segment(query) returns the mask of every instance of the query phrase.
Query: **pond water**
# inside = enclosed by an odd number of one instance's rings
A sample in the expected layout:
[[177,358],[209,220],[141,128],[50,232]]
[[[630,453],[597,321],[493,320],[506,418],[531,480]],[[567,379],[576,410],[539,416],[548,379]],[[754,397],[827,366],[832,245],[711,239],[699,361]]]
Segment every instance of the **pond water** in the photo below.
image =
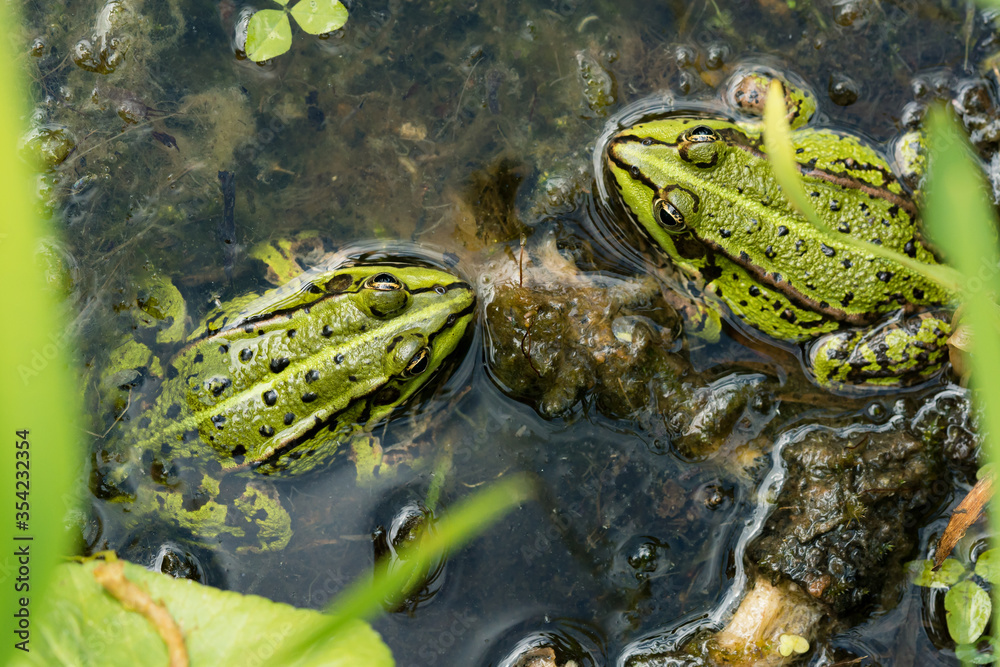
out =
[[[180,339],[162,334],[175,322],[177,294],[195,323],[218,303],[273,287],[277,250],[288,239],[299,265],[311,266],[324,254],[400,242],[429,249],[478,287],[481,312],[461,363],[399,416],[376,429],[383,450],[396,456],[376,483],[358,484],[353,463],[340,459],[322,473],[274,481],[295,528],[289,545],[273,554],[182,547],[183,536],[152,526],[139,530],[115,526],[121,508],[96,492],[80,550],[110,548],[151,564],[167,543],[192,557],[202,578],[217,586],[320,609],[388,549],[385,538],[503,475],[527,470],[537,482],[539,495],[446,559],[420,596],[374,623],[401,665],[514,665],[527,646],[552,645],[560,665],[673,664],[662,654],[698,631],[721,627],[745,581],[748,543],[764,519],[757,492],[773,467],[772,446],[794,447],[792,430],[823,426],[837,439],[910,437],[935,451],[934,484],[907,501],[900,560],[925,558],[975,469],[975,444],[965,395],[944,377],[916,390],[856,397],[830,395],[806,381],[795,352],[727,329],[718,344],[684,343],[677,314],[656,295],[684,289],[659,255],[615,218],[620,212],[602,200],[591,159],[611,117],[650,102],[724,113],[718,91],[738,67],[761,66],[785,73],[817,93],[819,124],[856,134],[886,150],[933,99],[953,100],[985,161],[996,151],[993,56],[998,44],[992,15],[962,3],[858,0],[697,0],[685,2],[346,2],[351,17],[341,31],[317,38],[294,28],[291,51],[260,65],[238,52],[248,5],[203,1],[75,0],[25,5],[23,63],[32,78],[34,146],[49,167],[38,183],[44,206],[63,236],[46,247],[54,284],[72,305],[95,434],[111,429],[124,405],[106,391],[115,349],[134,338],[169,357]],[[810,664],[957,665],[937,599],[906,583],[899,564],[817,634]],[[661,353],[624,359],[613,382],[588,355],[587,304],[641,321],[667,345]],[[532,316],[566,301],[567,320],[537,326],[535,343],[563,355],[543,369],[524,345]],[[124,413],[137,420],[154,363],[144,357]],[[644,297],[616,302],[615,291],[635,290]],[[441,490],[435,508],[426,507],[430,488]]]

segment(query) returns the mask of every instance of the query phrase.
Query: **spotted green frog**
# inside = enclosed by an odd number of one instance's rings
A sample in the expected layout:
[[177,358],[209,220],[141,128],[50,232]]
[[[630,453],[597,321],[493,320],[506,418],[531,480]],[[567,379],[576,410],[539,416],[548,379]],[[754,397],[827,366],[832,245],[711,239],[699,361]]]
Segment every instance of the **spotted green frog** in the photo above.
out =
[[[752,72],[737,76],[728,88],[728,99],[738,119],[676,115],[627,127],[611,138],[604,151],[605,164],[624,210],[668,257],[704,300],[690,309],[689,329],[709,341],[719,338],[721,313],[778,341],[808,344],[803,363],[817,384],[837,391],[910,385],[929,379],[945,363],[950,326],[945,310],[954,301],[951,292],[902,264],[864,252],[845,242],[847,236],[900,252],[924,264],[937,262],[921,237],[915,200],[881,155],[854,135],[807,126],[817,107],[813,96],[782,79],[799,173],[816,209],[833,233],[817,229],[792,207],[781,192],[765,152],[760,124],[748,115],[760,113],[772,73]],[[912,141],[907,146],[911,165],[920,164],[921,151]]]
[[374,265],[365,264],[313,270],[249,304],[229,303],[201,324],[182,349],[164,367],[162,385],[156,398],[114,432],[112,440],[97,453],[98,469],[105,471],[97,491],[122,509],[125,525],[138,526],[151,519],[164,521],[203,545],[233,539],[241,552],[283,549],[291,535],[290,519],[268,477],[298,475],[322,468],[346,449],[361,473],[377,467],[380,450],[368,432],[418,391],[454,355],[474,315],[476,297],[469,283],[438,269],[396,263]]

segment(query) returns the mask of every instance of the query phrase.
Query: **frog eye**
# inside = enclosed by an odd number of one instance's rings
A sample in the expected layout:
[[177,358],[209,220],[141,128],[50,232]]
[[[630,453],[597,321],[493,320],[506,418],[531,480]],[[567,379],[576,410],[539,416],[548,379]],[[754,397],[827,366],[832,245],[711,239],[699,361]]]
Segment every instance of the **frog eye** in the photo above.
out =
[[428,369],[430,361],[430,352],[427,347],[423,347],[413,356],[401,374],[403,378],[411,378],[421,374]]
[[656,198],[653,203],[653,210],[654,216],[665,230],[669,232],[675,232],[682,231],[685,226],[684,216],[675,206],[665,199],[661,198]]
[[705,143],[717,141],[721,138],[715,130],[707,126],[699,125],[686,132],[684,139],[689,142],[694,143]]
[[383,272],[370,277],[365,281],[364,286],[368,288],[380,291],[388,291],[399,290],[403,288],[402,283],[393,275],[387,272]]

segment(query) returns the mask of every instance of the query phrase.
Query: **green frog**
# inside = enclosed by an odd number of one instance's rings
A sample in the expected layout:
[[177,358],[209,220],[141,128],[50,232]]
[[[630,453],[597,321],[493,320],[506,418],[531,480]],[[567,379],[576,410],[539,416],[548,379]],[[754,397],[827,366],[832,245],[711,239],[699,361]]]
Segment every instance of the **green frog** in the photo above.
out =
[[474,288],[460,278],[438,269],[400,263],[320,267],[247,304],[246,299],[222,306],[199,326],[180,351],[165,365],[159,394],[139,414],[112,431],[112,439],[96,456],[98,469],[104,471],[96,492],[121,507],[126,528],[157,518],[184,532],[196,543],[215,544],[224,539],[236,540],[238,552],[283,549],[291,536],[290,520],[268,478],[299,475],[320,469],[345,449],[358,467],[359,476],[378,468],[380,450],[369,431],[417,392],[455,354],[476,313]]
[[[814,96],[775,74],[757,71],[737,75],[726,90],[737,120],[699,115],[674,115],[625,128],[612,137],[604,149],[604,162],[626,212],[671,260],[702,300],[688,309],[688,331],[709,341],[718,340],[721,314],[779,341],[808,345],[802,362],[817,385],[837,391],[905,386],[921,383],[939,371],[947,359],[947,342],[951,329],[947,312],[955,300],[948,290],[901,264],[856,249],[843,241],[848,236],[897,251],[924,264],[936,264],[935,256],[921,238],[914,196],[886,160],[857,136],[807,125],[817,109]],[[806,190],[820,216],[835,231],[830,234],[812,226],[783,196],[765,152],[759,118],[771,79],[778,78],[784,88],[797,164]],[[920,145],[911,139],[902,145],[911,171],[922,163]]]

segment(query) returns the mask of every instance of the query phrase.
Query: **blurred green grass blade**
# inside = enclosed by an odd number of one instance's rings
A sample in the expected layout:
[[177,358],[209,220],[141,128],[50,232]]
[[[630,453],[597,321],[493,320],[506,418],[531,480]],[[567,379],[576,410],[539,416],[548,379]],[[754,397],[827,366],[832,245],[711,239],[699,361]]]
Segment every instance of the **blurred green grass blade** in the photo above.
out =
[[789,202],[817,229],[850,245],[860,252],[871,255],[875,255],[919,273],[952,291],[957,291],[960,280],[958,273],[947,266],[923,264],[905,255],[879,245],[864,242],[847,234],[841,234],[830,227],[817,213],[805,191],[794,156],[794,152],[784,99],[784,91],[780,82],[774,79],[771,84],[765,103],[764,120],[764,144],[775,178]]
[[[1000,338],[995,300],[1000,293],[1000,271],[998,267],[997,224],[995,211],[986,198],[987,189],[980,167],[976,164],[960,128],[944,109],[936,108],[928,115],[927,126],[931,151],[931,171],[927,192],[924,219],[929,238],[944,252],[947,259],[963,276],[961,298],[966,307],[965,316],[974,333],[971,343],[972,365],[971,385],[978,391],[976,395],[983,421],[981,432],[989,435],[983,445],[989,461],[1000,461],[998,446],[1000,435]],[[990,512],[993,534],[1000,537],[1000,513]]]
[[387,602],[391,606],[403,600],[413,586],[421,581],[420,573],[425,572],[435,559],[469,541],[510,510],[531,497],[531,485],[526,477],[518,475],[506,478],[474,494],[458,503],[419,540],[416,545],[401,552],[401,565],[390,569],[387,575],[355,582],[331,604],[329,622],[308,636],[298,638],[294,644],[282,645],[274,657],[274,664],[291,664],[305,655],[311,644],[338,632],[354,619],[370,619],[382,613]]
[[[84,460],[78,448],[78,397],[74,376],[67,362],[71,345],[63,335],[71,318],[63,317],[52,293],[45,289],[45,276],[35,256],[40,236],[49,232],[41,222],[34,196],[34,175],[19,156],[18,141],[28,128],[22,123],[28,117],[26,85],[21,68],[24,63],[23,53],[13,53],[17,40],[0,40],[0,59],[8,65],[0,69],[0,200],[3,204],[3,221],[0,231],[0,272],[4,323],[0,330],[0,430],[4,444],[1,463],[3,499],[0,515],[0,590],[0,606],[5,623],[4,641],[0,645],[0,664],[8,664],[17,650],[14,617],[22,597],[27,599],[30,617],[37,617],[42,596],[53,574],[53,568],[69,549],[64,519],[74,503],[72,470]],[[29,429],[29,478],[27,531],[16,528],[15,505],[17,488],[15,474],[16,431]],[[20,3],[0,3],[0,25],[18,25]],[[17,546],[27,546],[30,554],[27,577],[14,554]],[[32,537],[31,541],[14,541],[13,537]]]

